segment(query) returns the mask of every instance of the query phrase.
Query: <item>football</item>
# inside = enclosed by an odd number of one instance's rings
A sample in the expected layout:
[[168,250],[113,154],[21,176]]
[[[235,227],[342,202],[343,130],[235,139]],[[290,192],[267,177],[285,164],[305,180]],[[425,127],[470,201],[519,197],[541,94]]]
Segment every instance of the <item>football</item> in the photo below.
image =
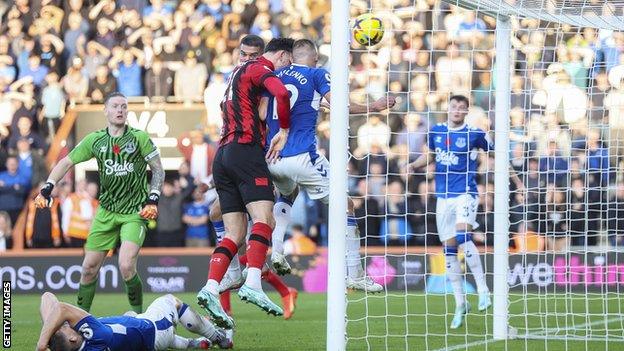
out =
[[384,35],[384,29],[382,20],[378,17],[370,13],[366,13],[357,17],[353,25],[353,36],[358,43],[365,46],[372,46],[378,44],[382,39]]

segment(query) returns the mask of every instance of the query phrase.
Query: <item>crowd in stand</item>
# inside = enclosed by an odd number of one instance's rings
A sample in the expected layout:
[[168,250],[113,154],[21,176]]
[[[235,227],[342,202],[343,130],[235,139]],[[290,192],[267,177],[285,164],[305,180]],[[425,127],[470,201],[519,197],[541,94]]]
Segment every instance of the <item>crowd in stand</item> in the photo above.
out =
[[[43,156],[67,109],[79,103],[100,103],[107,93],[119,91],[130,97],[149,97],[152,101],[203,102],[206,95],[207,120],[203,138],[200,133],[191,144],[202,148],[208,160],[199,160],[179,145],[187,163],[164,185],[160,216],[148,245],[173,246],[213,244],[206,203],[195,188],[199,181],[210,176],[210,152],[215,146],[220,121],[219,98],[238,58],[239,37],[249,32],[267,40],[279,36],[313,39],[319,46],[320,64],[329,69],[330,35],[329,0],[175,0],[17,0],[0,3],[0,250],[31,189],[36,189],[47,173]],[[614,244],[622,238],[616,235],[624,226],[624,188],[620,161],[624,150],[624,33],[562,26],[559,30],[539,30],[539,20],[514,20],[511,95],[511,163],[525,183],[525,191],[511,190],[512,232],[524,234],[535,233],[548,237],[552,247],[561,248],[568,244],[581,245]],[[377,99],[388,92],[398,98],[397,106],[387,114],[351,116],[351,139],[350,186],[361,230],[371,245],[413,245],[436,244],[434,187],[431,167],[408,175],[406,164],[419,156],[427,142],[427,128],[446,119],[446,104],[450,93],[471,96],[470,124],[492,131],[496,78],[494,72],[494,20],[435,0],[381,0],[372,2],[388,28],[383,43],[369,51],[354,44],[351,54],[351,95],[358,102]],[[87,219],[96,203],[94,184],[68,184],[58,189],[59,204],[44,215],[28,214],[26,246],[39,247],[82,244],[80,216]],[[479,239],[491,245],[493,225],[493,157],[483,154],[480,169]],[[294,221],[318,243],[327,244],[326,209],[302,195],[295,205]],[[329,119],[325,111],[320,118],[318,143],[320,151],[329,154]],[[369,2],[351,0],[352,16],[368,11]],[[71,217],[75,219],[76,234],[68,235]],[[38,228],[51,228],[39,239]]]

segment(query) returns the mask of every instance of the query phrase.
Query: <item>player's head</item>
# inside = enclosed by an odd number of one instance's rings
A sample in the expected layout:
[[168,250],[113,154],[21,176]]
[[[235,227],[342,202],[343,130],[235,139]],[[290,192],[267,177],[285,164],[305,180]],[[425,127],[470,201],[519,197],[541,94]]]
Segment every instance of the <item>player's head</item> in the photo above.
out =
[[468,113],[469,103],[468,98],[462,95],[454,95],[449,98],[448,113],[448,121],[452,124],[458,126],[464,123],[465,118]]
[[293,52],[292,54],[294,63],[305,65],[311,67],[316,67],[318,60],[318,51],[316,46],[311,40],[307,39],[300,39],[295,41],[293,45]]
[[239,50],[239,64],[255,59],[263,54],[265,46],[264,40],[260,36],[250,34],[243,37],[240,43]]
[[288,38],[274,38],[268,43],[266,47],[264,56],[273,63],[276,69],[284,67],[291,64],[292,60],[292,53],[293,49],[294,39]]
[[119,92],[113,92],[105,97],[104,102],[104,108],[105,114],[110,125],[121,126],[125,124],[127,119],[127,113],[128,103],[127,99],[125,95]]
[[72,351],[79,350],[83,341],[83,339],[81,335],[71,328],[68,324],[64,324],[61,328],[54,333],[50,339],[48,344],[50,351]]

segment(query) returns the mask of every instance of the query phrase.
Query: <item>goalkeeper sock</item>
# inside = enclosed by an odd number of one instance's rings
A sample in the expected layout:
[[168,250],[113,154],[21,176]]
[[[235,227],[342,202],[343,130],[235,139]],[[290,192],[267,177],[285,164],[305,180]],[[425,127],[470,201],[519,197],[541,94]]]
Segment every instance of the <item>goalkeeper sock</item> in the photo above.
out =
[[210,339],[214,336],[216,332],[215,328],[209,320],[202,316],[198,314],[187,305],[188,304],[183,303],[178,309],[179,320],[184,327],[189,331],[196,334],[203,336]]
[[470,240],[459,246],[463,249],[465,256],[465,260],[474,278],[477,285],[478,293],[488,293],[489,291],[487,285],[485,276],[480,258],[479,252],[477,248],[472,240]]
[[362,277],[363,269],[361,265],[361,259],[359,251],[360,249],[360,239],[358,231],[356,219],[352,216],[348,216],[347,226],[346,245],[346,261],[348,276],[353,279]]
[[218,286],[229,266],[232,259],[235,255],[238,249],[237,245],[229,238],[224,238],[217,248],[216,247],[211,257],[208,277],[208,281],[205,286],[208,291],[214,295],[218,295]]
[[129,302],[132,310],[138,314],[142,313],[143,299],[142,282],[137,272],[132,279],[125,281],[126,294],[127,292]]
[[215,221],[213,222],[212,222],[215,232],[217,240],[217,244],[219,244],[225,237],[226,232],[225,229],[224,222],[222,221]]
[[461,266],[460,265],[457,256],[457,246],[445,246],[446,272],[447,276],[450,280],[454,295],[457,306],[463,305],[465,302],[465,298],[462,285],[463,283]]
[[77,298],[77,305],[82,309],[87,312],[89,312],[95,294],[97,278],[93,282],[86,284],[80,283]]
[[261,270],[265,262],[268,249],[271,244],[271,240],[272,228],[265,223],[258,222],[253,224],[247,248],[248,272],[247,278],[245,284],[257,290],[261,290]]
[[284,196],[280,196],[274,206],[273,211],[274,216],[275,220],[275,227],[272,233],[272,241],[273,251],[283,255],[284,250],[283,246],[285,233],[290,222],[290,214],[292,207],[292,202]]

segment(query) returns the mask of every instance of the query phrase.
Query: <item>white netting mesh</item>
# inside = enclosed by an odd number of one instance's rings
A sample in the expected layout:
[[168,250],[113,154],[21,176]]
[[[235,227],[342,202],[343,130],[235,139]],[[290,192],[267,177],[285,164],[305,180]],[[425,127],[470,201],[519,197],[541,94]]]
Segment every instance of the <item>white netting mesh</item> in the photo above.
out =
[[[369,275],[387,287],[385,293],[378,295],[348,294],[347,347],[351,350],[417,350],[458,349],[555,350],[624,349],[624,331],[622,289],[624,282],[624,253],[620,249],[624,233],[624,192],[622,156],[624,152],[624,34],[613,30],[624,28],[622,1],[487,1],[382,0],[369,2],[352,2],[352,17],[369,11],[383,18],[387,32],[381,44],[368,48],[353,44],[351,51],[351,97],[364,103],[389,93],[399,99],[396,108],[386,113],[351,116],[349,185],[365,247]],[[466,274],[466,292],[473,309],[460,329],[449,329],[456,303],[445,275],[445,259],[437,234],[434,165],[409,172],[405,165],[421,156],[430,127],[447,120],[448,97],[453,94],[464,94],[472,101],[467,123],[487,131],[494,131],[494,94],[497,82],[494,41],[497,15],[512,15],[511,62],[510,161],[527,191],[521,192],[512,181],[510,199],[509,324],[516,339],[496,342],[492,337],[492,309],[477,313],[475,283],[471,274]],[[494,204],[494,155],[480,152],[478,173],[479,197],[475,242],[480,249],[489,288],[492,289]]]

